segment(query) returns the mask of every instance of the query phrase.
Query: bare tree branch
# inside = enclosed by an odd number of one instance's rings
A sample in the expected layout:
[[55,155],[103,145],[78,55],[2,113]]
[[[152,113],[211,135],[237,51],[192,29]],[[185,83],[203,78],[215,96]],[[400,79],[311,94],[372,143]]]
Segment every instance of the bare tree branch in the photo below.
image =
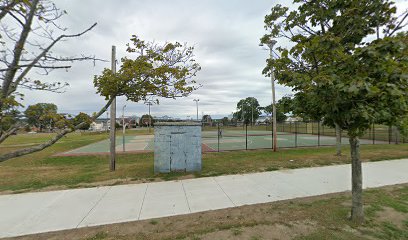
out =
[[10,65],[10,70],[6,72],[5,78],[3,82],[2,89],[2,97],[5,97],[9,95],[9,90],[10,86],[13,82],[14,77],[17,71],[16,66],[17,66],[24,48],[24,46],[31,28],[32,21],[34,16],[37,5],[39,0],[33,0],[32,4],[32,8],[30,8],[30,13],[29,11],[28,17],[24,26],[23,27],[19,40],[16,43],[14,49],[14,53],[13,60]]
[[11,127],[5,132],[1,134],[0,139],[0,143],[1,143],[11,135],[16,132],[19,128],[19,127],[17,124]]
[[0,20],[6,16],[14,7],[18,2],[17,0],[14,0],[10,2],[10,3],[3,6],[0,6]]
[[396,32],[401,29],[405,26],[407,25],[402,25],[402,24],[408,16],[408,9],[405,14],[397,25],[391,33],[386,36],[389,37],[391,36]]
[[94,28],[97,24],[98,23],[94,23],[92,26],[82,32],[77,34],[67,35],[61,35],[56,39],[35,58],[28,67],[23,70],[23,71],[17,78],[14,82],[14,87],[8,90],[7,94],[8,95],[15,91],[17,86],[32,68],[41,58],[45,56],[48,51],[58,42],[62,39],[67,38],[79,37],[80,36],[86,33]]

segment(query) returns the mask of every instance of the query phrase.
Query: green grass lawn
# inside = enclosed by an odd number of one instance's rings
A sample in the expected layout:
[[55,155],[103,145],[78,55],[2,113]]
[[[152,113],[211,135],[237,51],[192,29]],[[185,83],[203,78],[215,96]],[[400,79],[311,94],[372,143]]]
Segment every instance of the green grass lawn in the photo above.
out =
[[[269,149],[265,150],[238,151],[203,154],[203,168],[201,173],[189,174],[182,173],[158,174],[153,174],[153,153],[133,154],[117,154],[117,169],[114,173],[109,171],[109,155],[74,156],[68,157],[54,156],[55,154],[96,142],[107,138],[107,134],[88,134],[74,133],[68,135],[51,147],[36,153],[9,160],[0,164],[0,192],[6,193],[11,192],[34,191],[40,189],[61,189],[88,186],[108,185],[133,182],[166,180],[197,177],[264,171],[272,171],[280,169],[318,166],[349,163],[350,162],[348,146],[343,148],[344,156],[338,157],[334,156],[335,147],[282,149],[278,152],[274,152]],[[392,145],[365,145],[361,147],[361,154],[363,161],[375,161],[389,159],[408,158],[408,144]],[[19,135],[11,137],[0,148],[0,154],[15,149],[23,147],[27,144],[43,142],[53,136],[49,134],[34,134],[32,135]]]

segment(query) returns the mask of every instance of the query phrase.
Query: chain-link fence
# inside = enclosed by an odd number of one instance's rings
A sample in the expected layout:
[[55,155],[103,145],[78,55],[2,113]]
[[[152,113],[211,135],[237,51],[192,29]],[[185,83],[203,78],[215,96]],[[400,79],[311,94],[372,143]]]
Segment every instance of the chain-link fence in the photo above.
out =
[[[213,151],[240,150],[273,148],[273,128],[271,124],[255,125],[240,123],[225,125],[220,122],[216,122],[211,124],[203,124],[202,131],[203,151]],[[277,124],[277,144],[278,148],[288,148],[336,145],[336,134],[335,129],[324,125],[320,122],[283,122]],[[360,144],[377,144],[406,143],[408,140],[401,135],[396,127],[374,124],[360,139]],[[342,144],[348,144],[348,139],[347,132],[341,131],[341,140]]]

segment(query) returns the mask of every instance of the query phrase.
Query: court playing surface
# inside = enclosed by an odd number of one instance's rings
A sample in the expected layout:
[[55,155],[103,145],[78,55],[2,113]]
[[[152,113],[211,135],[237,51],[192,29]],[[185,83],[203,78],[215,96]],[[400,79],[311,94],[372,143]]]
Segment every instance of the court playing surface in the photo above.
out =
[[[259,149],[272,148],[272,136],[271,131],[249,131],[246,133],[245,131],[229,130],[224,130],[218,138],[218,131],[202,131],[202,146],[203,152],[232,150]],[[277,137],[279,148],[317,146],[326,146],[335,145],[336,141],[335,137],[331,136],[320,136],[309,134],[299,134],[279,132]],[[145,152],[154,150],[154,135],[125,136],[125,152]],[[67,156],[72,155],[103,154],[109,153],[109,139],[101,141],[59,154]],[[122,137],[117,137],[116,142],[116,152],[122,152],[123,150]],[[361,139],[361,144],[373,144],[372,140]],[[342,137],[342,144],[349,144],[348,138]],[[384,144],[389,142],[375,141],[375,144]]]

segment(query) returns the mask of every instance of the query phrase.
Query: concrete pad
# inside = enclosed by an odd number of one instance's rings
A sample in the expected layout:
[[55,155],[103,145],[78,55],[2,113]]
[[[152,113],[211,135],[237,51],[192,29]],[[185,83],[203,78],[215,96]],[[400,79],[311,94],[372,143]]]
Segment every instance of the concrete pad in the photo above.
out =
[[122,222],[138,220],[143,201],[147,187],[147,184],[133,184],[131,185],[126,185],[116,186],[113,188],[111,188],[101,200],[92,210],[79,225],[79,227],[92,226],[100,225],[105,224]]
[[228,196],[226,195],[213,178],[203,178],[199,179],[194,179],[183,181],[183,185],[187,198],[188,203],[190,207],[191,212],[196,212],[234,207],[235,206]]
[[[363,164],[363,187],[366,188],[381,187],[379,186],[392,185],[399,184],[408,182],[408,161],[393,160],[391,161],[371,162]],[[388,166],[394,166],[391,168]]]
[[64,193],[57,199],[59,200],[53,202],[44,208],[38,213],[30,217],[25,219],[15,231],[14,234],[18,235],[22,235],[53,231],[76,228],[103,196],[107,192],[110,187],[103,187],[99,188],[90,188],[61,191]]
[[257,173],[245,175],[248,179],[252,181],[267,192],[269,197],[271,201],[275,201],[295,198],[308,196],[308,194],[300,188],[289,184],[277,174],[274,172],[265,172],[261,173]]
[[184,190],[181,181],[172,181],[170,182],[149,183],[147,187],[145,198],[143,202],[142,208],[139,219],[144,219],[177,215],[191,213],[189,208]]
[[228,196],[234,204],[236,206],[259,203],[270,202],[272,199],[265,190],[261,188],[255,183],[249,180],[246,176],[242,175],[232,175],[230,176],[221,176],[214,179]]
[[304,192],[309,196],[313,196],[331,193],[347,191],[350,190],[351,182],[351,170],[349,165],[340,165],[338,166],[333,166],[310,168],[299,169],[289,170],[285,170],[276,172],[277,176],[281,178],[281,180]]
[[10,195],[6,195],[0,196],[0,211],[1,215],[0,220],[0,238],[10,236],[15,236],[16,232],[20,232],[25,229],[21,227],[22,223],[27,219],[29,219],[41,213],[41,211],[59,199],[60,199],[63,194],[63,191],[55,191],[51,192],[29,193]]

